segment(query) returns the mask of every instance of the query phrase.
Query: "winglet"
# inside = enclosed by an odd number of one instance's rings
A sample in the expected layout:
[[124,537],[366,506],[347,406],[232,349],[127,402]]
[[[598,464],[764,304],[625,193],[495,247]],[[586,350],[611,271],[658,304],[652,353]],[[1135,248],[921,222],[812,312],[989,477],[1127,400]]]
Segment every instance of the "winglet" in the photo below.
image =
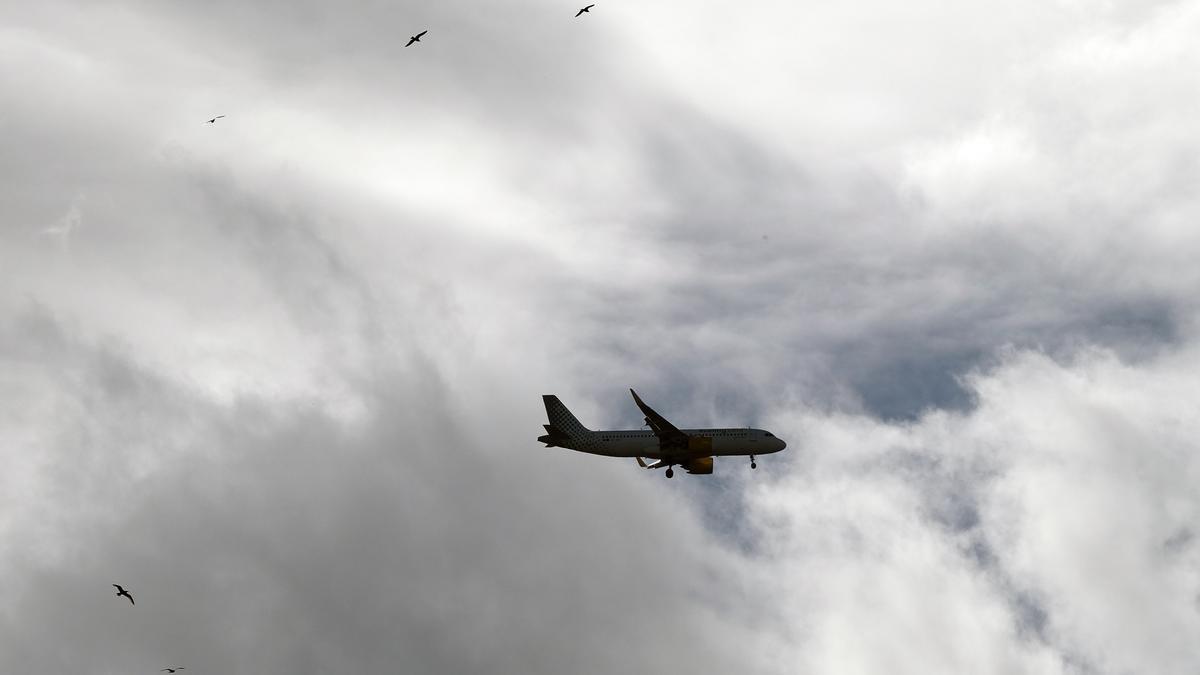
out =
[[631,387],[630,389],[631,394],[636,404],[645,416],[645,421],[647,425],[653,426],[651,423],[651,418],[655,417],[652,410],[644,402]]

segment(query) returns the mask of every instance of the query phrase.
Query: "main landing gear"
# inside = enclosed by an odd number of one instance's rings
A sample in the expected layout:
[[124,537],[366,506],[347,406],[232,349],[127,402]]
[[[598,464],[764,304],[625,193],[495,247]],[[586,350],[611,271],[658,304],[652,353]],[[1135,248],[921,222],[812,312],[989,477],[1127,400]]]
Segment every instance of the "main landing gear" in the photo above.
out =
[[755,459],[754,455],[750,455],[751,463],[750,465],[752,470],[757,468],[756,467]]
[[673,477],[674,473],[672,467],[668,467],[665,472],[665,476],[669,479]]

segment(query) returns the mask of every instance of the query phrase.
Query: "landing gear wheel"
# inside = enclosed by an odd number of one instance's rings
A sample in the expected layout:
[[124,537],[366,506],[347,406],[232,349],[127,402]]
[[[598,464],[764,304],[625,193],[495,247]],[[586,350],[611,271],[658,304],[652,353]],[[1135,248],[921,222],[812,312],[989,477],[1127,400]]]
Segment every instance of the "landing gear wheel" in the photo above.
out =
[[755,458],[752,454],[750,457],[751,461],[751,470],[756,469],[757,464],[756,466]]
[[674,473],[672,468],[668,467],[665,472],[665,476],[669,479],[673,477]]

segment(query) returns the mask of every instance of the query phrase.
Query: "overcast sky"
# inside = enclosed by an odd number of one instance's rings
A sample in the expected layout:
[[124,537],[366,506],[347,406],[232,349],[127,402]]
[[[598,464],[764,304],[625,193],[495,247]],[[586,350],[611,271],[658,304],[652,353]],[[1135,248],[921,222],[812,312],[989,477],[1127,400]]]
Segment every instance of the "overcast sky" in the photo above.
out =
[[[559,1],[52,0],[0,4],[0,608],[0,673],[152,673],[175,664],[192,673],[606,673],[1192,675],[1200,670],[1200,126],[1200,0],[1015,0],[1011,2],[600,2],[585,16]],[[790,447],[758,462],[719,458],[714,476],[665,478],[629,462],[541,447],[542,393],[556,393],[592,428],[638,426],[629,386],[679,426],[751,425],[774,430]],[[137,606],[115,597],[112,582],[132,590]]]

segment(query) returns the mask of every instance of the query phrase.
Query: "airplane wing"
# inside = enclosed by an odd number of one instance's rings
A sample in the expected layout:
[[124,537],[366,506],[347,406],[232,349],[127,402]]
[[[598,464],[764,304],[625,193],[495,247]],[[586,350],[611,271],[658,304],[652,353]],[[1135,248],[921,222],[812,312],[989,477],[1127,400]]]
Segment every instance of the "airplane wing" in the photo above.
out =
[[672,449],[683,449],[689,447],[689,436],[676,427],[663,417],[643,402],[633,389],[629,389],[636,403],[645,416],[646,423],[659,438],[661,448],[665,450]]
[[670,466],[667,460],[660,460],[648,465],[642,457],[635,457],[639,466],[644,469],[656,469],[668,466]]

